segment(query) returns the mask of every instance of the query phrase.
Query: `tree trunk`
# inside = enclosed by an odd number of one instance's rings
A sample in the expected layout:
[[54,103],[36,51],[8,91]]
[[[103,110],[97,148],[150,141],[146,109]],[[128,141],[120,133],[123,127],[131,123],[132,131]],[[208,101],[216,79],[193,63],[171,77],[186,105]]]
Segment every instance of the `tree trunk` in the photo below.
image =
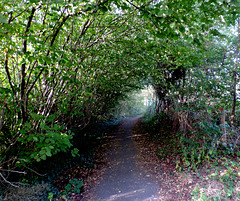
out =
[[222,141],[225,145],[227,142],[226,130],[225,123],[225,109],[224,108],[220,108],[221,113],[222,111],[221,120],[222,134],[223,134],[222,137]]
[[233,103],[232,108],[231,121],[231,125],[234,126],[235,113],[236,107],[236,88],[237,78],[237,74],[235,70],[233,73]]
[[[233,104],[232,108],[231,121],[231,125],[234,126],[235,122],[235,117],[236,103],[236,99],[237,93],[236,93],[237,77],[237,71],[239,63],[238,64],[239,60],[238,62],[237,60],[235,70],[233,73]],[[238,18],[238,24],[237,22],[238,30],[238,42],[236,48],[236,58],[239,58],[239,54],[240,40],[240,18]]]
[[[27,103],[26,88],[26,63],[23,63],[21,67],[21,85],[20,83],[21,90],[20,88],[21,97],[20,102],[21,106],[22,122],[21,124],[23,125],[27,120]],[[29,17],[25,32],[26,37],[27,36],[29,32],[33,18],[34,14],[36,10],[36,9],[34,6],[31,11],[31,13]],[[27,39],[24,39],[23,42],[23,50],[22,48],[23,54],[26,54],[27,50]]]

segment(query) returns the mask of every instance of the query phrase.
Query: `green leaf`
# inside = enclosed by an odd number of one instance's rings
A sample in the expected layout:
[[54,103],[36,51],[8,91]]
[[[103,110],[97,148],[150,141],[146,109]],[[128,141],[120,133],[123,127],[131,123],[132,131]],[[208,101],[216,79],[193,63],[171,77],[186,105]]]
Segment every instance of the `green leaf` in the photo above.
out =
[[175,23],[170,23],[170,28],[174,29],[176,25]]
[[106,6],[102,6],[101,8],[102,12],[107,12],[108,10],[108,8]]
[[59,4],[64,3],[64,0],[51,0],[51,3]]
[[8,19],[0,13],[0,23],[6,23],[4,24],[8,23]]
[[51,156],[52,156],[51,150],[48,146],[46,149],[46,155],[50,157]]
[[73,157],[79,156],[79,150],[77,148],[73,148],[75,149],[71,150],[71,153]]
[[39,157],[43,160],[46,160],[46,155],[42,155]]
[[198,38],[194,38],[193,42],[197,44],[198,45],[200,45],[201,44],[199,39]]
[[180,24],[179,30],[181,33],[185,33],[185,27],[181,25]]
[[49,57],[45,57],[44,62],[45,60],[46,64],[51,64],[52,61],[51,60]]
[[41,120],[44,119],[44,116],[39,114],[33,113],[30,114],[30,115],[33,119],[37,120]]
[[67,184],[65,187],[65,189],[68,193],[70,191],[72,187],[71,184]]
[[222,35],[218,30],[214,29],[210,30],[210,33],[214,36],[221,36]]
[[38,140],[39,139],[35,136],[33,136],[33,139],[36,143]]

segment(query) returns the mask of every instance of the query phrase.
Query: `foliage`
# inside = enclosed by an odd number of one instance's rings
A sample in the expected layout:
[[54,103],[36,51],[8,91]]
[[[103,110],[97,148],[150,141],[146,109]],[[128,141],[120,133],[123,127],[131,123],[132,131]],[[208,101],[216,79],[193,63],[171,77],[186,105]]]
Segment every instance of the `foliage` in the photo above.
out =
[[81,191],[81,187],[83,186],[83,182],[78,180],[78,179],[75,178],[71,180],[70,179],[69,184],[68,183],[65,187],[65,192],[68,193],[66,192],[80,193]]
[[[161,159],[171,156],[175,162],[176,168],[180,171],[188,170],[192,170],[196,171],[200,168],[208,164],[211,164],[213,161],[218,160],[223,156],[230,158],[233,157],[238,157],[240,153],[239,147],[236,141],[239,137],[239,133],[235,135],[237,135],[236,139],[232,141],[228,140],[226,144],[222,142],[222,129],[219,125],[210,123],[203,119],[199,123],[194,126],[193,130],[186,132],[177,132],[172,130],[171,122],[163,112],[157,116],[153,116],[147,120],[146,117],[144,121],[146,132],[151,133],[152,139],[159,144],[157,151],[158,157]],[[232,140],[233,138],[233,134],[231,134]]]
[[209,175],[205,178],[202,179],[211,182],[215,182],[213,181],[219,182],[218,184],[220,188],[216,190],[219,192],[213,192],[213,190],[211,191],[209,187],[205,187],[196,186],[194,190],[192,192],[192,200],[227,200],[231,199],[235,200],[239,199],[238,179],[239,173],[239,166],[238,162],[231,160],[227,159],[223,159],[223,160],[219,162],[218,166],[214,167],[215,171],[211,171]]
[[[18,142],[22,144],[26,144],[30,143],[31,145],[35,143],[36,143],[35,150],[31,149],[31,150],[30,154],[27,149],[23,154],[27,157],[25,158],[23,157],[27,162],[32,160],[30,159],[34,159],[38,162],[41,160],[46,160],[47,157],[50,157],[60,151],[66,152],[72,145],[70,141],[72,139],[73,135],[70,130],[69,130],[68,134],[60,132],[64,129],[60,127],[60,126],[56,124],[52,127],[47,126],[42,123],[41,122],[40,127],[42,131],[42,133],[34,133],[34,131],[30,132],[32,133],[28,135],[25,133],[31,131],[31,125],[28,124],[30,123],[25,123],[20,131],[20,133],[24,135],[23,136],[19,138]],[[20,154],[18,158],[22,159],[21,156]],[[21,151],[23,151],[23,148],[21,148]],[[30,156],[28,156],[29,153]]]
[[145,87],[145,89],[139,90],[134,91],[126,94],[126,96],[119,100],[118,101],[113,109],[111,114],[115,117],[131,117],[144,114],[148,108],[150,104],[151,104],[154,102],[153,93],[152,95],[153,91],[149,88]]
[[[122,16],[113,12],[105,13],[110,5],[106,2],[73,1],[69,3],[63,1],[35,2],[37,1],[23,2],[18,1],[12,2],[1,1],[1,35],[2,42],[0,48],[3,53],[0,58],[3,66],[0,70],[1,81],[0,86],[1,93],[0,97],[1,113],[0,125],[1,145],[0,152],[2,157],[0,164],[5,166],[7,161],[11,161],[11,168],[19,167],[34,160],[38,161],[43,160],[59,152],[66,152],[72,145],[71,141],[73,134],[70,130],[74,127],[85,127],[93,120],[99,118],[113,106],[115,101],[125,93],[137,88],[137,76],[132,80],[132,76],[138,72],[129,68],[128,58],[120,64],[120,45],[124,43],[123,39],[127,33],[133,32],[139,25],[126,32],[131,25],[126,24],[126,20],[134,21],[131,13],[127,16]],[[72,150],[73,155],[77,154],[76,148]],[[118,79],[118,83],[113,81]]]
[[[164,112],[172,122],[174,129],[178,129],[185,134],[174,137],[180,140],[183,161],[187,166],[200,165],[204,160],[212,157],[219,145],[220,138],[223,133],[223,127],[230,125],[231,118],[234,123],[235,109],[239,104],[237,97],[239,46],[239,38],[237,34],[228,34],[225,30],[232,30],[239,16],[239,6],[238,1],[222,0],[198,1],[175,0],[157,1],[130,0],[90,1],[65,0],[37,1],[33,0],[25,1],[0,1],[0,38],[2,42],[0,46],[0,66],[0,166],[9,170],[20,169],[22,173],[25,167],[38,161],[44,160],[58,153],[70,151],[74,156],[78,156],[78,150],[72,145],[73,133],[74,128],[84,128],[92,122],[102,119],[112,113],[114,109],[125,103],[120,101],[131,92],[144,88],[145,83],[152,85],[156,92],[156,115],[161,116]],[[227,112],[225,121],[220,127],[215,125],[215,121],[221,118],[220,109]],[[159,117],[149,122],[154,126],[155,122],[159,122]],[[7,175],[1,174],[1,180],[7,181]],[[227,150],[231,150],[231,143],[227,143]],[[234,126],[231,132],[238,135]],[[197,137],[196,142],[189,141],[195,137]],[[206,123],[201,120],[206,119]]]

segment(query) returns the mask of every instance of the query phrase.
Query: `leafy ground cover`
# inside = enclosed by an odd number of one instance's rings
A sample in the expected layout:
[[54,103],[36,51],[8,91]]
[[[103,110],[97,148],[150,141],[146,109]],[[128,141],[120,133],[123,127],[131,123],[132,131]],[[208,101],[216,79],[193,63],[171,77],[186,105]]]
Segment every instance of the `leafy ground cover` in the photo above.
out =
[[82,194],[87,192],[98,180],[104,171],[104,166],[106,162],[104,155],[108,150],[109,147],[107,138],[103,137],[112,130],[118,123],[121,119],[111,121],[97,124],[98,125],[92,125],[79,133],[75,135],[74,146],[79,148],[80,151],[77,157],[73,157],[69,154],[60,153],[50,159],[40,163],[41,172],[49,173],[42,175],[34,174],[34,177],[25,177],[23,181],[18,183],[19,188],[15,188],[7,186],[2,186],[0,189],[0,200],[79,200],[83,198]]
[[[183,162],[179,162],[182,157],[182,153],[179,148],[179,142],[176,133],[164,122],[164,127],[157,127],[150,124],[146,124],[142,122],[138,122],[133,131],[134,144],[137,148],[139,152],[139,156],[140,160],[136,160],[138,166],[145,171],[147,175],[158,182],[160,195],[158,200],[192,200],[196,201],[207,200],[240,200],[240,170],[239,159],[234,156],[214,158],[202,161],[202,165],[195,169],[187,167]],[[108,134],[104,132],[104,136],[99,143],[95,146],[94,151],[87,163],[81,165],[72,163],[61,171],[52,179],[52,183],[41,183],[33,185],[24,184],[19,188],[15,189],[11,189],[5,192],[4,196],[0,197],[3,200],[22,200],[27,199],[34,200],[91,200],[92,197],[91,190],[101,179],[105,171],[107,163],[105,156],[109,151],[109,147],[111,147],[113,142],[109,137],[113,127],[109,127]]]
[[208,161],[203,161],[202,166],[195,169],[188,168],[179,162],[182,157],[182,153],[179,150],[179,145],[180,141],[177,142],[176,133],[169,128],[167,130],[167,124],[165,121],[165,129],[161,129],[158,133],[154,132],[145,125],[140,123],[134,128],[135,138],[135,143],[143,160],[139,164],[140,167],[150,172],[152,177],[158,180],[161,194],[159,200],[177,200],[181,201],[186,200],[235,200],[233,201],[240,200],[240,170],[239,159],[236,157],[221,157],[212,159]]

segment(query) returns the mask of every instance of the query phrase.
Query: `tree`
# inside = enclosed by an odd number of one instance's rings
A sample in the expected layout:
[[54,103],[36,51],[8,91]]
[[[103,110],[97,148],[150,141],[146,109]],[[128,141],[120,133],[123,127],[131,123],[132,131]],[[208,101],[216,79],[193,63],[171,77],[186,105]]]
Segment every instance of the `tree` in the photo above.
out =
[[[218,47],[217,41],[223,37],[218,26],[224,22],[228,23],[237,18],[238,6],[228,1],[193,1],[189,2],[184,0],[148,1],[137,0],[129,1],[110,0],[98,1],[54,0],[48,1],[11,1],[0,1],[0,19],[1,27],[0,32],[1,42],[0,49],[2,53],[0,57],[2,68],[0,68],[0,104],[1,108],[0,129],[1,154],[0,163],[6,166],[6,161],[11,161],[11,168],[46,159],[61,151],[71,150],[72,128],[83,128],[93,121],[107,115],[120,99],[130,92],[143,87],[145,83],[151,80],[151,84],[155,87],[159,98],[158,105],[163,111],[171,105],[177,110],[180,106],[193,104],[202,106],[210,100],[208,104],[220,104],[229,98],[225,88],[231,85],[224,78],[220,84],[216,82],[223,73],[226,78],[230,70],[219,63],[218,59],[223,60],[230,51],[226,51],[222,46]],[[213,101],[207,92],[211,92],[218,101]],[[183,114],[176,110],[179,118],[183,118]],[[214,68],[221,66],[220,70]],[[198,94],[194,94],[197,89]]]

